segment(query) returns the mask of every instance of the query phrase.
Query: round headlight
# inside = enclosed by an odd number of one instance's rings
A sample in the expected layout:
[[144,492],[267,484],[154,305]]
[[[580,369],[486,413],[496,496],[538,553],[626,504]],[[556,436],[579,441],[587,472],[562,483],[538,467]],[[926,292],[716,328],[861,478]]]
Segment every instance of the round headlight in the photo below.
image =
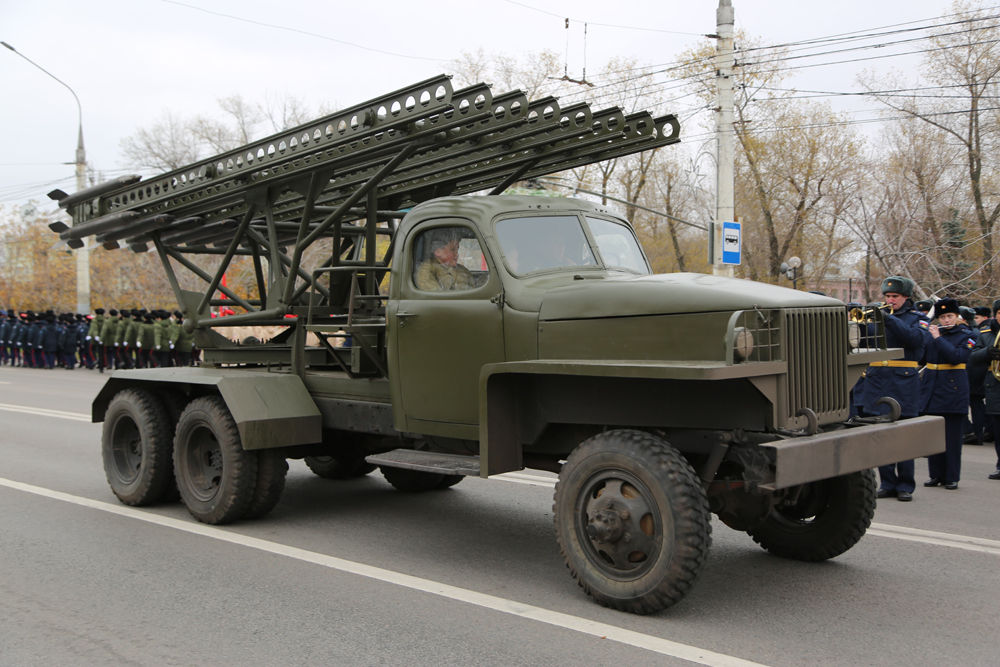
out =
[[848,322],[848,336],[850,347],[855,350],[859,347],[861,338],[861,332],[860,330],[861,322]]
[[734,331],[734,354],[737,359],[741,361],[748,360],[754,349],[755,344],[753,335],[750,330],[743,327],[737,327]]

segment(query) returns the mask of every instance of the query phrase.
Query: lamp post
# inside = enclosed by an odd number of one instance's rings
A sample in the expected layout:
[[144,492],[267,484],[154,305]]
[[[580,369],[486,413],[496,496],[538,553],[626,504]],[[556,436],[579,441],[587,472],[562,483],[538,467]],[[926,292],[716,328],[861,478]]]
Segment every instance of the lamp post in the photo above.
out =
[[787,262],[783,262],[780,267],[780,273],[784,275],[793,282],[793,289],[797,289],[798,269],[802,266],[801,258],[794,256],[789,258]]
[[[3,46],[21,57],[69,90],[73,96],[78,106],[78,143],[76,151],[76,186],[78,192],[85,188],[85,175],[86,159],[82,127],[82,106],[78,97],[70,86],[18,51],[10,44],[0,41]],[[89,263],[89,250],[86,246],[76,250],[77,286],[77,299],[76,312],[86,314],[90,312],[90,286]]]

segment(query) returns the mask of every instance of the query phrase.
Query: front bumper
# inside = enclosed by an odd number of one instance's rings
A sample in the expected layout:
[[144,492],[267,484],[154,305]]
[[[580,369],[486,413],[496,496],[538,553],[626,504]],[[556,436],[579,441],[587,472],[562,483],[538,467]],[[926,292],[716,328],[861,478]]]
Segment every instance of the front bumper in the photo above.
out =
[[859,426],[836,431],[766,443],[761,448],[774,450],[775,482],[762,484],[762,488],[776,490],[906,460],[943,452],[945,448],[945,422],[942,417],[924,416],[890,423]]

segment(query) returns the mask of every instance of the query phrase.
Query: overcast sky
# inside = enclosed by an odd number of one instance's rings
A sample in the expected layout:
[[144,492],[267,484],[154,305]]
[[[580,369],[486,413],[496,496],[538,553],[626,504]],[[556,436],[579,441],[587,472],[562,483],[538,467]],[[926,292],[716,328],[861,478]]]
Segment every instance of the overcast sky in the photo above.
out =
[[[123,173],[120,139],[154,123],[168,109],[181,115],[218,114],[217,98],[236,93],[253,102],[284,94],[299,97],[310,107],[352,105],[440,73],[463,51],[503,52],[514,56],[550,49],[566,59],[570,76],[580,77],[584,63],[584,26],[587,22],[586,63],[590,76],[613,57],[632,57],[651,65],[670,64],[686,48],[708,43],[703,35],[714,32],[718,0],[599,2],[595,0],[526,0],[341,2],[325,0],[0,0],[0,38],[73,88],[81,102],[88,163],[109,177]],[[78,114],[71,92],[15,54],[0,47],[0,205],[21,205],[30,198],[46,204],[45,193],[56,187],[73,192],[75,154]],[[737,28],[778,44],[931,19],[951,11],[950,4],[939,0],[795,0],[733,0]],[[912,55],[799,69],[793,83],[801,90],[856,91],[855,77],[863,68],[896,69],[914,78],[919,59]],[[914,51],[921,42],[871,50],[821,55],[798,63],[810,65]],[[872,101],[833,99],[838,108],[853,109],[858,119],[874,117]],[[922,34],[886,37],[891,41]]]

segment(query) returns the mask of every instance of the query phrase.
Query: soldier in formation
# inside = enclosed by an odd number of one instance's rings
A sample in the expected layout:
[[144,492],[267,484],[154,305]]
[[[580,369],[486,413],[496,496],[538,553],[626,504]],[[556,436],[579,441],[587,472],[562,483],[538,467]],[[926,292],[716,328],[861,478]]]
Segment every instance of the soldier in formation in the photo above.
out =
[[970,367],[982,370],[985,419],[984,431],[992,431],[994,438],[994,445],[997,456],[996,470],[988,475],[989,479],[1000,481],[1000,438],[997,438],[997,427],[1000,422],[1000,372],[1000,343],[997,339],[1000,334],[1000,324],[996,318],[1000,313],[1000,299],[993,303],[993,318],[981,324],[979,339],[970,355],[969,361]]
[[77,367],[123,369],[141,367],[192,365],[193,337],[182,328],[182,313],[161,310],[150,313],[143,309],[109,309],[97,308],[94,316],[66,313],[57,315],[52,310],[37,314],[29,310],[19,314],[16,310],[0,311],[0,362],[14,366],[50,369],[60,367],[71,370]]
[[946,298],[935,302],[933,312],[939,323],[927,325],[928,341],[925,349],[924,364],[920,387],[921,414],[942,416],[945,420],[946,436],[946,452],[928,457],[930,479],[924,482],[925,487],[942,486],[947,489],[957,489],[960,478],[964,423],[969,409],[969,381],[966,369],[966,363],[975,344],[973,330],[960,320],[960,306],[954,299]]

